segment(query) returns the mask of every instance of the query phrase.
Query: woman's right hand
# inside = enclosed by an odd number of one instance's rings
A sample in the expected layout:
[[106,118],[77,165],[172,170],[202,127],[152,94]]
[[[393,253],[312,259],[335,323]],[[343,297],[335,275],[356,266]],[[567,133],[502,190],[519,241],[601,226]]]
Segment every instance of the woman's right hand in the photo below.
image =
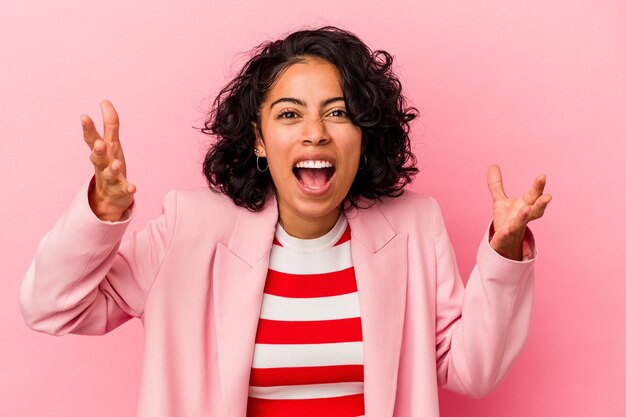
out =
[[92,120],[86,115],[81,115],[84,139],[91,149],[90,159],[95,169],[95,186],[89,189],[89,203],[92,210],[99,219],[109,221],[119,221],[133,202],[133,195],[137,188],[126,180],[126,165],[121,145],[119,139],[119,117],[113,106],[107,99],[100,103],[103,118],[104,130],[104,138],[99,135]]

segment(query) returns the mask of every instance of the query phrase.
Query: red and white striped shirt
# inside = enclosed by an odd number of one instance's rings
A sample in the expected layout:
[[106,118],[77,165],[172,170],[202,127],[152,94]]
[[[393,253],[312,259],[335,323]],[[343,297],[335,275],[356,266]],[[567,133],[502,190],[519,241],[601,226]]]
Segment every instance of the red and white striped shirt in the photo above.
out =
[[318,417],[355,417],[364,415],[362,334],[358,295],[350,248],[350,232],[346,218],[342,214],[333,229],[323,236],[315,239],[300,239],[289,236],[279,224],[270,255],[270,261],[256,337],[250,382],[247,417]]

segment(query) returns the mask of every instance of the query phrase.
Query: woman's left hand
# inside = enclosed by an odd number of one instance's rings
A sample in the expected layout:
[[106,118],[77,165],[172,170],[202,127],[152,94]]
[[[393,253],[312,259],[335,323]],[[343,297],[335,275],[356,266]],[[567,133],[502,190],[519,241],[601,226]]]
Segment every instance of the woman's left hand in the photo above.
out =
[[507,258],[519,261],[523,260],[522,246],[527,223],[543,216],[545,209],[553,197],[549,194],[542,194],[546,183],[546,175],[540,175],[535,178],[532,188],[521,197],[513,199],[508,198],[504,191],[501,172],[498,165],[491,165],[488,171],[488,184],[493,200],[493,221],[494,233],[489,245],[501,255]]

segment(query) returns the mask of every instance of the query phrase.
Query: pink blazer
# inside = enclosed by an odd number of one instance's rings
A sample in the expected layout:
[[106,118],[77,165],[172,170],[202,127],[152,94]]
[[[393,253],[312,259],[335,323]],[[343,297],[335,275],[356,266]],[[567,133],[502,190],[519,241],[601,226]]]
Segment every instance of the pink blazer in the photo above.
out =
[[[277,221],[277,205],[273,195],[262,211],[253,213],[234,205],[229,198],[202,188],[169,191],[164,198],[162,215],[148,223],[145,229],[122,238],[135,210],[134,202],[123,221],[113,222],[100,221],[89,208],[86,181],[63,216],[42,239],[21,286],[20,305],[26,324],[34,330],[51,334],[105,334],[135,316],[142,321],[145,332],[144,359],[138,417],[245,416],[253,348],[272,241]],[[406,192],[402,197],[384,200],[367,209],[350,210],[346,213],[352,233],[352,255],[356,275],[363,327],[365,409],[367,417],[438,417],[438,386],[473,397],[483,397],[500,383],[524,345],[530,324],[534,289],[534,240],[529,230],[526,239],[532,250],[532,259],[518,262],[503,258],[488,245],[488,230],[480,243],[475,266],[464,289],[438,204],[432,197]]]

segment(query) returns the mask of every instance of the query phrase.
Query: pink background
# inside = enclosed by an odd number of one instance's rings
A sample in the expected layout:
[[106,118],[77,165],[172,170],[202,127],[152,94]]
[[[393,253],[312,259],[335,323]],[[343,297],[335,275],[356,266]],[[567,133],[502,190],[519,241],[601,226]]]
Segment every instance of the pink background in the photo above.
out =
[[441,391],[441,416],[626,416],[626,314],[626,223],[624,216],[626,181],[626,5],[623,1],[573,0],[566,2],[525,1],[413,2],[394,0],[378,1],[251,2],[234,4],[193,1],[175,3],[156,0],[86,2],[65,0],[51,1],[4,2],[0,14],[0,144],[3,229],[0,238],[2,290],[0,300],[0,416],[134,416],[142,351],[142,325],[136,319],[102,337],[68,335],[59,338],[33,332],[24,325],[18,307],[19,285],[40,239],[66,208],[78,188],[93,173],[79,123],[80,113],[90,114],[100,127],[99,101],[110,98],[121,116],[121,133],[131,182],[137,185],[137,214],[129,230],[138,230],[160,213],[162,197],[169,189],[205,185],[200,171],[207,140],[190,126],[200,126],[214,96],[244,60],[242,53],[262,41],[306,25],[334,24],[353,31],[373,48],[391,52],[408,99],[423,115],[413,126],[412,137],[421,170],[413,188],[439,198],[464,277],[473,265],[477,244],[490,217],[491,199],[485,183],[487,167],[494,162],[500,163],[508,195],[524,193],[537,173],[547,174],[547,191],[555,196],[545,217],[533,225],[539,252],[534,319],[527,345],[504,383],[486,400],[473,400]]

